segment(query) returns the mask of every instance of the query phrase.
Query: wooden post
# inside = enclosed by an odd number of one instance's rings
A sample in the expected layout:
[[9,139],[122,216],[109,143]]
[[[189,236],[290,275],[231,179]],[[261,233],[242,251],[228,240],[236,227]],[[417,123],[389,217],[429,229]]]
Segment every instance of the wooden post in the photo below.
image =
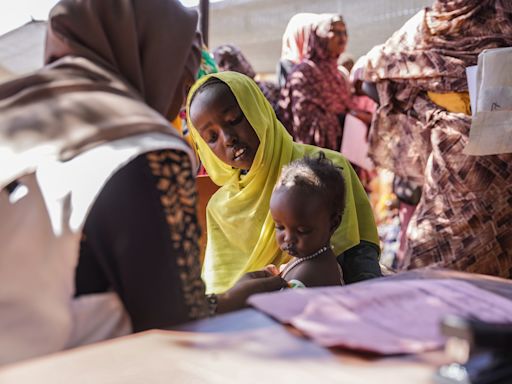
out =
[[209,20],[209,0],[200,0],[199,6],[200,26],[200,30],[202,34],[204,43],[208,46]]

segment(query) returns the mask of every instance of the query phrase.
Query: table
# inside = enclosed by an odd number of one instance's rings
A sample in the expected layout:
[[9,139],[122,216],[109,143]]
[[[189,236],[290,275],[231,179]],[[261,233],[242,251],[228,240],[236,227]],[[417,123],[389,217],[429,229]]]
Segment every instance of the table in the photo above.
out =
[[[172,330],[153,330],[68,351],[0,368],[0,384],[49,383],[204,383],[224,384],[237,383],[300,383],[386,384],[430,384],[436,367],[448,362],[441,351],[412,356],[400,356],[381,358],[352,353],[342,350],[321,348],[304,338],[293,329],[282,325],[252,308],[191,323]],[[410,273],[391,277],[396,279],[407,278],[451,277],[460,278],[511,298],[512,283],[501,279],[442,271]]]
[[440,352],[423,355],[380,359],[351,354],[344,351],[331,351],[317,346],[253,309],[248,309],[190,324],[178,331],[153,330],[60,353],[13,365],[0,369],[0,384],[47,383],[221,383],[264,383],[268,382],[293,383],[348,383],[359,384],[378,383],[413,384],[431,383],[430,379],[435,366],[444,361]]

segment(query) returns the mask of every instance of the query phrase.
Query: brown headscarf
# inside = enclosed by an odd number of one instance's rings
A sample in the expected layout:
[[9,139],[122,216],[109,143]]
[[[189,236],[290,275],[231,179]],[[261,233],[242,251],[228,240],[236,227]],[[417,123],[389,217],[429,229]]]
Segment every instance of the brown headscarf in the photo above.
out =
[[511,1],[491,0],[437,0],[431,8],[427,8],[414,16],[384,44],[373,49],[367,56],[368,60],[365,70],[365,80],[376,82],[381,102],[372,126],[372,133],[370,137],[370,155],[377,164],[417,183],[423,183],[424,172],[431,149],[430,131],[434,125],[426,122],[425,117],[430,116],[438,108],[427,97],[427,91],[441,93],[467,91],[465,67],[477,64],[477,55],[485,49],[503,46],[512,46],[512,5]]
[[510,20],[512,13],[512,2],[505,0],[436,0],[431,8],[427,8],[412,18],[384,44],[375,49],[368,56],[369,62],[365,72],[367,80],[376,81],[386,79],[392,79],[399,83],[406,82],[430,91],[441,92],[467,91],[465,67],[477,64],[477,55],[484,49],[507,46],[511,46],[512,34],[512,27]]
[[200,37],[196,32],[197,14],[184,8],[177,0],[63,0],[51,10],[46,46],[45,60],[49,65],[34,74],[13,80],[0,86],[0,164],[9,164],[0,171],[0,188],[26,172],[33,171],[45,157],[65,159],[71,158],[85,149],[103,142],[145,132],[160,132],[176,135],[165,118],[176,92],[183,92],[181,82],[185,70],[190,71],[193,79],[200,63]]

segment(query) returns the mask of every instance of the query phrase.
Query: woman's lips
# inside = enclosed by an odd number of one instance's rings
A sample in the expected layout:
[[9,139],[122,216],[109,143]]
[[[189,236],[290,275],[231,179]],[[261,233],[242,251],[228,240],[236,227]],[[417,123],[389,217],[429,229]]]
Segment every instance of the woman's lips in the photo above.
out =
[[243,158],[247,151],[247,147],[239,147],[235,149],[234,152],[233,160],[238,160],[242,158]]

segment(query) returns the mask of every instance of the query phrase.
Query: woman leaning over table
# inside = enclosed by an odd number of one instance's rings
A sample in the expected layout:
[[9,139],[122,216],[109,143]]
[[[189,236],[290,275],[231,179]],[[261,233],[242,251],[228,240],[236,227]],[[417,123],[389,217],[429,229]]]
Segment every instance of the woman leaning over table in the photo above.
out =
[[196,33],[197,15],[174,0],[62,0],[50,13],[44,69],[0,85],[0,187],[0,282],[0,364],[37,356],[145,329],[166,326],[242,307],[249,293],[282,288],[284,281],[278,277],[269,277],[263,272],[245,276],[234,288],[223,295],[206,297],[200,274],[193,153],[167,121],[175,118],[199,67],[201,37]]

